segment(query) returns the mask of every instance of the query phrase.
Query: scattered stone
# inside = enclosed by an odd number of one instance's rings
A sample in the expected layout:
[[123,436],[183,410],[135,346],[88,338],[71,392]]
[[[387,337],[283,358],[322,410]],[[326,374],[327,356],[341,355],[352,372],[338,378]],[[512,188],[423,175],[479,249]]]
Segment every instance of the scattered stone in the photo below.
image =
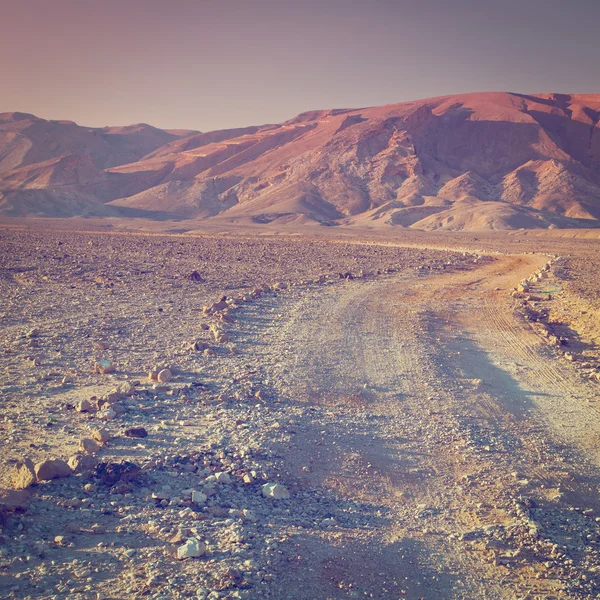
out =
[[85,438],[79,441],[79,450],[86,454],[92,454],[97,453],[100,449],[99,444],[94,440],[90,438]]
[[188,558],[193,558],[202,556],[206,550],[206,544],[196,538],[191,538],[186,541],[184,545],[179,547],[177,550],[177,559],[182,560]]
[[83,413],[92,412],[96,410],[96,406],[94,406],[90,400],[86,399],[82,399],[77,403],[76,408],[77,411]]
[[170,369],[166,368],[161,370],[160,370],[157,375],[157,381],[161,383],[166,383],[171,380],[172,376],[172,373]]
[[94,470],[98,463],[98,458],[90,454],[77,453],[68,459],[68,465],[74,473],[78,474]]
[[103,462],[97,465],[94,475],[101,480],[105,485],[112,486],[119,482],[124,482],[128,483],[138,476],[141,472],[140,467],[129,461],[124,461],[120,463]]
[[148,433],[146,429],[142,427],[134,427],[126,430],[125,431],[125,436],[131,438],[144,438],[148,436]]
[[117,413],[113,408],[109,407],[108,407],[97,413],[97,417],[101,420],[108,421],[113,419],[117,417]]
[[227,484],[231,483],[231,478],[228,472],[216,472],[214,475],[216,481],[223,484]]
[[205,281],[199,273],[195,270],[187,276],[186,279],[198,283],[204,283]]
[[206,502],[208,498],[208,496],[202,492],[198,491],[192,491],[191,498],[192,502],[198,504],[204,505]]
[[25,490],[36,482],[36,476],[33,462],[29,458],[25,458],[22,462],[19,462],[14,466],[12,474],[12,483],[14,488],[18,490]]
[[109,361],[105,360],[100,360],[96,362],[94,372],[101,374],[107,374],[114,373],[116,369],[113,364]]
[[290,499],[290,494],[286,487],[280,484],[274,483],[268,483],[263,485],[262,489],[262,493],[263,497],[267,498],[278,499]]
[[110,439],[110,435],[108,431],[102,428],[92,430],[91,435],[92,439],[102,444],[106,444]]
[[68,464],[64,461],[60,459],[49,459],[36,464],[34,468],[37,480],[39,481],[50,480],[67,477],[71,475],[72,471]]

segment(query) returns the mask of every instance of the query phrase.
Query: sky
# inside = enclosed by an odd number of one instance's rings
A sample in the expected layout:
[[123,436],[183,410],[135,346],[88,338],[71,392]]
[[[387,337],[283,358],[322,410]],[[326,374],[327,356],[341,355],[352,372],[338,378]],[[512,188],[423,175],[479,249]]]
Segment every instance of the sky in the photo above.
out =
[[600,93],[600,0],[215,0],[0,0],[0,112],[28,112],[47,119],[68,119],[87,126],[123,125],[144,122],[163,128],[183,128],[203,131],[284,121],[307,110],[373,106],[457,93],[492,91],[584,93]]

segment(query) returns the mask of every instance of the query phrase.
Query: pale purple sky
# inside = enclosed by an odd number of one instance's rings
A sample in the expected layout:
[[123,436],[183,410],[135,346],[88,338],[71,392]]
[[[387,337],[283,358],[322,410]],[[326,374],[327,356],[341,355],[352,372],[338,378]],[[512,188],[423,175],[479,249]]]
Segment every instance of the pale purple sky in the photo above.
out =
[[281,121],[311,109],[371,106],[455,93],[490,91],[600,93],[600,0],[123,0],[6,0],[0,4],[0,112],[21,111],[52,119],[69,119],[88,126],[121,125],[143,121],[159,127],[208,130]]

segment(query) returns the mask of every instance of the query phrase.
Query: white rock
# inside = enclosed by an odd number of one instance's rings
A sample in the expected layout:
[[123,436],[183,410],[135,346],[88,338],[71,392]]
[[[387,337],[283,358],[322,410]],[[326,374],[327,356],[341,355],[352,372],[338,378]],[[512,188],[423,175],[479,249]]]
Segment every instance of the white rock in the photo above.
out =
[[202,492],[198,491],[192,491],[191,497],[192,501],[193,502],[197,504],[205,504],[207,500],[207,495]]
[[227,484],[231,483],[231,479],[230,475],[226,472],[216,472],[214,475],[216,481],[223,484]]
[[177,550],[177,559],[182,560],[188,558],[193,558],[202,556],[206,550],[206,544],[203,542],[195,538],[191,538],[186,541],[184,545],[179,547]]
[[290,499],[290,494],[286,487],[280,484],[274,483],[268,483],[263,485],[262,489],[262,493],[263,497],[267,498],[280,499]]

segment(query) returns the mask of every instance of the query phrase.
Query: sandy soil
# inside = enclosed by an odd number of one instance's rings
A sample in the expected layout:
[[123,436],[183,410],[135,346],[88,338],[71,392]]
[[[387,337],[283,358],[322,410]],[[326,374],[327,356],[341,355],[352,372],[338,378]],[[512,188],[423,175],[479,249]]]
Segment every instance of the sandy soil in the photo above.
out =
[[[596,301],[597,241],[550,236],[414,236],[401,247],[374,234],[366,245],[351,235],[338,240],[206,235],[200,238],[6,230],[2,231],[2,455],[1,484],[12,486],[12,467],[20,459],[68,458],[94,427],[105,426],[112,439],[93,455],[104,465],[126,460],[141,468],[133,479],[106,480],[98,468],[33,486],[16,511],[7,507],[0,552],[0,596],[10,598],[261,598],[285,599],[400,598],[596,598],[600,592],[600,432]],[[121,382],[132,386],[117,402],[120,414],[103,423],[98,412],[80,413],[75,408],[79,400],[100,397]],[[202,557],[177,560],[176,551],[191,537],[207,544]],[[201,309],[224,294],[237,299],[225,311],[225,322]],[[526,293],[512,294],[516,285],[550,262],[551,266]],[[147,379],[150,368],[170,366],[175,377],[164,385]],[[264,483],[283,484],[291,497],[276,499],[262,496]],[[107,375],[92,373],[96,359],[112,361],[117,371]],[[144,426],[148,437],[127,438],[125,429]],[[206,282],[185,279],[195,269]],[[207,496],[193,503],[191,490]]]

